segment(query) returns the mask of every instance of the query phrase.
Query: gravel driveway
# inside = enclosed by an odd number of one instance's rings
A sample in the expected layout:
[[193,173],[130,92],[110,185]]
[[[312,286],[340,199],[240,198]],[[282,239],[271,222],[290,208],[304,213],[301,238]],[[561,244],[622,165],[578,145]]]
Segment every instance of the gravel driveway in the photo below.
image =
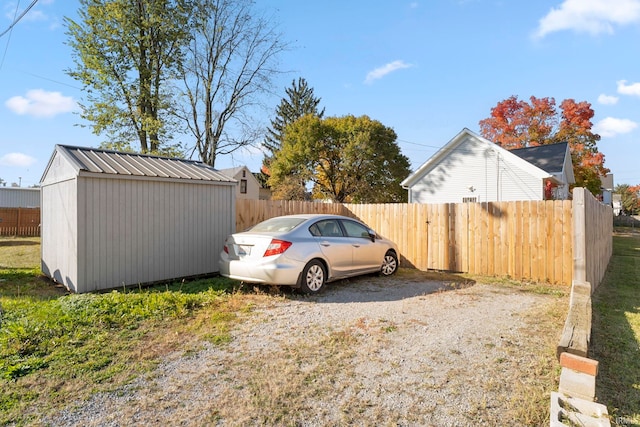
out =
[[268,298],[237,324],[231,344],[220,346],[203,343],[197,350],[169,355],[156,371],[120,390],[96,395],[87,402],[78,402],[43,424],[59,426],[200,425],[246,426],[250,425],[325,426],[351,425],[430,426],[525,425],[526,421],[505,418],[513,408],[512,394],[535,386],[535,372],[530,372],[550,332],[542,329],[539,317],[551,305],[564,304],[567,299],[524,292],[511,288],[481,284],[463,285],[426,280],[419,271],[401,270],[397,276],[387,278],[371,276],[331,284],[319,296],[288,294],[283,298]]

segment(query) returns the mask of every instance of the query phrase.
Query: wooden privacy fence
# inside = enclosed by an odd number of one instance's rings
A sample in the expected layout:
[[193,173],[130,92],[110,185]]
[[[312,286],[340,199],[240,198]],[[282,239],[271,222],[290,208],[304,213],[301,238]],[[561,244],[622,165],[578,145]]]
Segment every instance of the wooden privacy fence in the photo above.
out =
[[[571,285],[575,271],[573,260],[575,202],[569,201],[531,201],[443,204],[342,204],[263,200],[238,200],[236,204],[236,230],[242,230],[269,217],[298,213],[336,213],[356,218],[366,223],[382,235],[396,242],[400,251],[403,265],[423,270],[431,269],[487,275],[506,276],[518,279]],[[605,213],[612,210],[598,202],[587,192],[585,216],[590,220],[585,232],[591,242],[601,241],[611,247],[612,218]],[[606,268],[611,251],[604,248],[596,250],[589,248],[584,265],[597,264],[596,272],[587,274],[602,274]]]
[[0,235],[9,236],[40,236],[40,208],[0,208]]
[[612,254],[613,210],[595,199],[589,192],[582,188],[576,188],[573,193],[574,227],[573,240],[574,260],[574,269],[573,278],[574,282],[587,283],[591,285],[592,292],[602,281]]

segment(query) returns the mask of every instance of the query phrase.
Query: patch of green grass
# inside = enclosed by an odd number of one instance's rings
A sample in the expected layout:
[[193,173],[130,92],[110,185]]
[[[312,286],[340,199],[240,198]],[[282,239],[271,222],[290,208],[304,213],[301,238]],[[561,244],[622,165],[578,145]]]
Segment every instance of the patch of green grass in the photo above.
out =
[[599,371],[596,384],[597,401],[607,405],[613,425],[640,425],[640,233],[617,233],[613,238],[613,255],[603,282],[593,295],[593,323],[591,357],[599,361]]
[[205,339],[215,344],[230,342],[229,326],[250,303],[250,297],[240,298],[234,291],[238,283],[223,277],[159,285],[140,289],[127,289],[98,294],[69,294],[42,277],[39,268],[23,265],[25,255],[14,249],[20,247],[19,240],[2,238],[0,242],[0,361],[0,425],[12,424],[23,425],[33,421],[36,413],[45,408],[59,407],[72,399],[81,399],[96,391],[112,389],[155,367],[161,355],[179,348],[187,349],[190,343]]
[[560,297],[567,296],[570,292],[570,287],[562,284],[553,284],[541,282],[536,282],[518,281],[508,277],[488,276],[481,276],[464,274],[464,276],[473,281],[482,284],[488,284],[540,295],[548,295]]
[[40,265],[40,237],[0,237],[0,251],[3,255],[0,258],[0,269],[13,268],[31,268]]

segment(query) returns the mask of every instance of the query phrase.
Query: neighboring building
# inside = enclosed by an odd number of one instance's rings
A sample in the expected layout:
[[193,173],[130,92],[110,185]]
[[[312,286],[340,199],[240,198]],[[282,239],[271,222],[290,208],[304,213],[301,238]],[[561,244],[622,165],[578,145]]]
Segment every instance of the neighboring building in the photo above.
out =
[[623,213],[622,202],[622,195],[620,194],[613,194],[612,197],[612,206],[614,213],[615,216],[619,216]]
[[0,208],[35,208],[40,207],[40,188],[5,187],[0,187]]
[[613,206],[613,198],[612,198],[614,187],[614,177],[612,173],[608,173],[604,178],[601,178],[601,186],[602,202],[610,206]]
[[[543,200],[555,197],[565,199],[569,197],[568,188],[574,181],[567,144],[560,144],[547,150],[535,150],[539,147],[531,147],[531,151],[524,150],[517,154],[511,152],[465,128],[400,184],[408,190],[408,203],[450,203],[527,200]],[[539,157],[534,164],[524,158],[531,158],[530,154],[538,152]],[[562,151],[565,157],[560,159]]]
[[245,165],[237,167],[219,170],[219,172],[232,179],[236,180],[237,182],[236,198],[241,199],[260,199],[260,190],[262,187],[255,177]]
[[543,145],[511,150],[509,151],[548,173],[554,176],[560,184],[553,187],[551,197],[544,197],[559,200],[566,200],[570,198],[570,185],[575,183],[575,179],[570,151],[568,142]]
[[219,255],[227,235],[235,231],[235,182],[204,163],[96,149],[57,145],[41,178],[42,204],[41,210],[42,270],[44,274],[75,292],[87,292],[219,272]]
[[[266,185],[260,184],[259,195],[259,199],[262,200],[271,200],[272,195],[271,194],[271,188]],[[254,176],[258,182],[259,183],[261,183],[260,176],[263,173],[261,172],[257,173],[253,173]]]

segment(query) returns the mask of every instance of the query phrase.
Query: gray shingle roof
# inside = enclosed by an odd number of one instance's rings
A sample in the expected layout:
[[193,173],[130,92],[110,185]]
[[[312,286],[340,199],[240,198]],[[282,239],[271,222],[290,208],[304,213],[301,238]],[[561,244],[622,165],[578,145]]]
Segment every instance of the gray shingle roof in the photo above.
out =
[[563,170],[567,148],[567,142],[552,144],[510,150],[510,152],[525,160],[548,173],[561,173]]
[[193,180],[227,182],[236,182],[210,166],[198,161],[122,152],[92,148],[79,147],[63,145],[57,145],[56,150],[58,151],[81,171],[105,174],[131,176]]
[[218,171],[225,175],[229,177],[234,177],[238,172],[244,168],[244,166],[238,166],[236,167],[221,169]]

